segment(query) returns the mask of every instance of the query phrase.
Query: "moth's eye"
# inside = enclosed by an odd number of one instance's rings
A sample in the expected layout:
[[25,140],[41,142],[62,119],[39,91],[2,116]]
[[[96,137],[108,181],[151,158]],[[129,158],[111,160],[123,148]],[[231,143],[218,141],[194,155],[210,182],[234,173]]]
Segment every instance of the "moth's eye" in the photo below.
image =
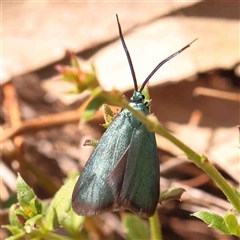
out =
[[145,98],[144,94],[143,96],[142,94],[142,100],[146,99]]

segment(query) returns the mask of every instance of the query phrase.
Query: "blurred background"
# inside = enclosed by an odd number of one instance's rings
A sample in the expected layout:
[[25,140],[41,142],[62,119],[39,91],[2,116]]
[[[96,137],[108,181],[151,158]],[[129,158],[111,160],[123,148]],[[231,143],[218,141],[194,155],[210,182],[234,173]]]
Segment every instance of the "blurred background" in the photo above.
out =
[[[85,1],[81,2],[33,1],[12,2],[2,1],[2,33],[1,106],[0,119],[3,131],[1,149],[2,153],[0,182],[1,186],[1,224],[7,224],[8,207],[16,201],[16,179],[18,171],[40,199],[49,200],[62,185],[68,174],[81,170],[93,149],[89,147],[82,147],[85,139],[99,139],[104,131],[100,124],[104,122],[101,110],[89,123],[79,125],[79,118],[76,114],[76,109],[83,104],[89,94],[85,92],[79,95],[66,94],[73,88],[71,84],[57,80],[59,75],[55,68],[56,64],[70,64],[69,51],[76,54],[82,67],[87,69],[94,63],[100,83],[105,90],[117,89],[130,98],[133,91],[133,83],[126,57],[119,38],[115,14],[118,14],[125,40],[131,55],[139,86],[159,62],[197,38],[191,47],[166,64],[154,75],[149,84],[149,89],[152,100],[151,109],[160,122],[186,144],[199,154],[204,153],[223,175],[231,185],[238,187],[240,173],[238,156],[239,92],[240,83],[239,50],[239,2],[178,1],[154,2],[95,2]],[[160,184],[162,190],[172,187],[182,187],[187,190],[182,197],[182,202],[172,201],[159,207],[159,211],[164,239],[238,239],[231,236],[224,236],[189,214],[205,208],[223,215],[231,206],[222,193],[206,174],[184,158],[184,153],[160,136],[156,136],[159,150],[159,160],[161,164],[161,175]],[[110,228],[101,228],[101,237],[96,234],[90,239],[114,239],[125,239],[124,230],[119,230],[120,219],[117,214],[110,213],[99,218],[106,224],[113,216],[117,222]],[[1,229],[2,240],[8,235],[7,231]],[[47,118],[47,124],[41,120],[43,116]],[[68,120],[60,121],[67,116]]]

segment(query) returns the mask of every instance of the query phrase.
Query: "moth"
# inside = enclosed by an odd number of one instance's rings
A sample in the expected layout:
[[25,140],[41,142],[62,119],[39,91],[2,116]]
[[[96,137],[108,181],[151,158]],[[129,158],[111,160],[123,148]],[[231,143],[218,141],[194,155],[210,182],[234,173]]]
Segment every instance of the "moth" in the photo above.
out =
[[[72,208],[78,215],[89,216],[103,213],[109,211],[117,211],[127,209],[144,218],[148,218],[154,214],[158,203],[160,187],[159,182],[160,175],[159,168],[159,162],[155,134],[147,129],[145,125],[138,120],[129,110],[123,109],[115,118],[105,132],[86,164],[74,188],[72,196]],[[129,105],[136,110],[140,111],[147,115],[149,114],[149,103],[144,101],[144,96],[142,91],[153,75],[162,65],[189,47],[195,40],[161,62],[155,68],[145,80],[140,88],[138,89],[136,77],[131,58],[124,40],[118,16],[116,15],[120,38],[128,60],[130,67],[134,85],[134,92],[130,100]]]

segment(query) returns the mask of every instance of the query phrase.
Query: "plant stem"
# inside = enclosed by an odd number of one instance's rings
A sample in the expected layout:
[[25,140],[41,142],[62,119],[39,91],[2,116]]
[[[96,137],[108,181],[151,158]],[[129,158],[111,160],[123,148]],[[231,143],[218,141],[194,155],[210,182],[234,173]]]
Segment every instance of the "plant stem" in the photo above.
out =
[[151,235],[151,239],[154,240],[161,240],[163,239],[162,236],[161,228],[159,219],[157,210],[156,210],[153,216],[149,218],[150,225]]

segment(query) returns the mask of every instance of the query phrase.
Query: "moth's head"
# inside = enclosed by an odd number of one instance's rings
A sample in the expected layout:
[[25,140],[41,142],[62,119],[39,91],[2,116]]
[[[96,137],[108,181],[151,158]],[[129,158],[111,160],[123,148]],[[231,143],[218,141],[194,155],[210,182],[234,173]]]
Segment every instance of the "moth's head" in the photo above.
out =
[[134,91],[133,96],[132,94],[131,101],[133,102],[142,103],[144,101],[145,97],[140,91]]

